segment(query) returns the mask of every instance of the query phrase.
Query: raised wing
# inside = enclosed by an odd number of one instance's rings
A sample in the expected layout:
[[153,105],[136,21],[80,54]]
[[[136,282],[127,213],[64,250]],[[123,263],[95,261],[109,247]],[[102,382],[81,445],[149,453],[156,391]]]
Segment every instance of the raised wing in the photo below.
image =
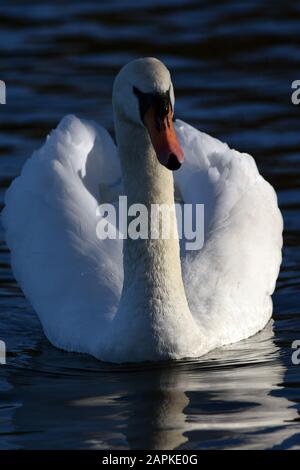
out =
[[73,116],[66,116],[48,138],[45,144],[28,159],[20,175],[12,184],[7,192],[3,220],[8,245],[11,251],[11,258],[14,274],[26,296],[40,317],[46,335],[53,344],[64,349],[85,352],[92,352],[105,333],[106,326],[114,314],[118,304],[123,281],[122,262],[122,243],[117,240],[99,240],[96,235],[97,215],[97,207],[99,202],[116,199],[120,188],[120,170],[115,145],[106,130],[90,122],[82,121]]
[[176,121],[176,129],[185,154],[185,162],[181,169],[174,173],[176,187],[185,203],[203,203],[205,212],[205,240],[203,248],[196,252],[191,251],[183,255],[182,264],[185,287],[188,300],[192,313],[211,339],[212,345],[219,345],[236,341],[249,336],[264,327],[272,312],[271,294],[273,293],[281,262],[282,232],[283,225],[274,190],[259,173],[254,160],[250,155],[232,150],[225,144],[201,132],[181,121]]

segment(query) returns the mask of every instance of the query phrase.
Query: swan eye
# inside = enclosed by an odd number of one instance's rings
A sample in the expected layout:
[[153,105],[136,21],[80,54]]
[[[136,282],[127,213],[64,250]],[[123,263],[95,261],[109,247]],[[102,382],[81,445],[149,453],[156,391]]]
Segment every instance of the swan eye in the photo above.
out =
[[139,103],[140,116],[143,123],[144,121],[144,116],[151,106],[155,109],[155,113],[158,118],[163,121],[166,116],[168,115],[170,107],[172,108],[170,97],[170,89],[163,93],[145,93],[141,91],[137,88],[133,86],[133,93],[137,96]]

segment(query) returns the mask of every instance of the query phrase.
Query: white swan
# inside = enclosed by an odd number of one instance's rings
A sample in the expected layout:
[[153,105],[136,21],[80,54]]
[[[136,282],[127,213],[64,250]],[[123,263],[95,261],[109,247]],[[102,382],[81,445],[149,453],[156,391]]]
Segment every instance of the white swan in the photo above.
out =
[[[39,316],[46,335],[55,346],[68,350],[89,353],[102,360],[114,362],[124,362],[198,357],[217,347],[249,337],[264,327],[272,314],[271,299],[281,260],[282,234],[282,220],[274,190],[259,174],[253,157],[231,149],[225,144],[177,120],[173,126],[174,94],[169,72],[158,59],[148,58],[131,62],[122,69],[114,81],[113,102],[118,152],[107,131],[93,123],[80,120],[73,116],[65,117],[43,146],[25,163],[21,176],[16,178],[7,192],[3,220],[15,277]],[[116,200],[123,190],[128,197],[128,204],[174,203],[173,173],[167,168],[178,169],[183,158],[181,147],[185,157],[182,167],[174,173],[175,188],[185,203],[204,203],[207,229],[203,249],[180,254],[178,239],[124,240],[124,257],[121,240],[99,240],[96,235],[97,209],[99,202]],[[119,157],[122,169],[122,182]]]

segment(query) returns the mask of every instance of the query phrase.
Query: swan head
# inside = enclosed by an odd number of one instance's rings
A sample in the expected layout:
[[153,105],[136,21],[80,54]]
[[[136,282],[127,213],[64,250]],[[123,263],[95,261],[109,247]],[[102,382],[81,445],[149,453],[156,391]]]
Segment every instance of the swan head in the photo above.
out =
[[184,156],[173,125],[174,105],[175,101],[173,87],[169,71],[162,62],[154,58],[141,58],[133,61],[124,66],[118,74],[115,79],[113,87],[113,105],[115,113],[135,125],[145,127],[148,133],[159,162],[170,170],[177,170],[183,162]]

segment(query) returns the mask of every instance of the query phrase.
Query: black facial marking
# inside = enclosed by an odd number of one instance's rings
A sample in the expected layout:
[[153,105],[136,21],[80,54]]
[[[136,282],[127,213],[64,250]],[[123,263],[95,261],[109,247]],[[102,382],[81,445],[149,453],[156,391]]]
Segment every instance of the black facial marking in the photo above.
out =
[[144,121],[144,117],[146,113],[150,107],[153,101],[153,94],[151,93],[145,93],[141,92],[138,88],[134,87],[133,86],[133,91],[136,96],[137,96],[139,103],[139,108],[140,112],[141,120]]
[[[135,87],[133,87],[134,94],[138,97],[139,105],[141,119],[144,123],[144,117],[151,105],[154,106],[155,111],[156,125],[157,129],[160,130],[162,126],[165,126],[164,121],[165,118],[168,114],[170,107],[172,107],[170,97],[170,89],[163,93],[144,93]],[[169,125],[169,122],[166,123]]]

